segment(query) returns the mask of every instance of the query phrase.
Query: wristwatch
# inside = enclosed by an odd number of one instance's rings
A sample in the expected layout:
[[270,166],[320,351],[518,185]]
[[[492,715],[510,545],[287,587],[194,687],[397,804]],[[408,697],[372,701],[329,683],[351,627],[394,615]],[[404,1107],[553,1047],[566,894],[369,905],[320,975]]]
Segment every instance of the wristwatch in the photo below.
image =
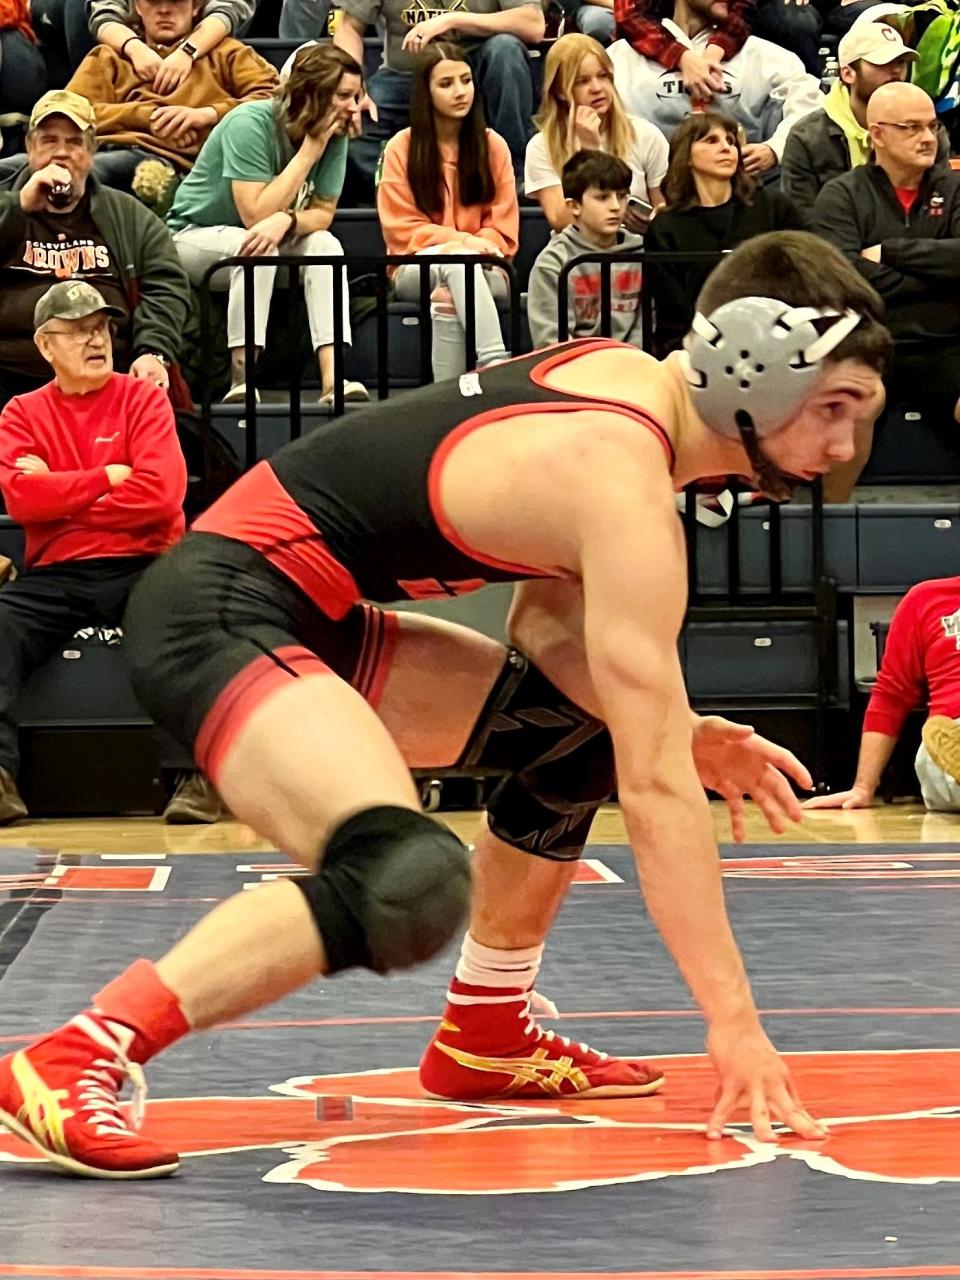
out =
[[186,52],[193,62],[197,60],[199,53],[198,49],[189,40],[185,40],[179,47],[179,51]]
[[141,355],[146,355],[151,357],[158,361],[164,368],[169,368],[171,363],[168,357],[158,352],[146,351],[141,353]]

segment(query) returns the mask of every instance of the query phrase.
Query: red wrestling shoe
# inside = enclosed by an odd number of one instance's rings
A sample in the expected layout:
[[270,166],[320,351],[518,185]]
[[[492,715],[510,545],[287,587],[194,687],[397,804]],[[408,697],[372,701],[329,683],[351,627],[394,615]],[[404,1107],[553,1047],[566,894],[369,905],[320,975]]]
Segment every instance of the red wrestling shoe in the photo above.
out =
[[[83,1176],[107,1179],[143,1179],[170,1175],[179,1168],[179,1156],[138,1135],[146,1092],[142,1068],[130,1060],[102,1017],[89,1011],[27,1048],[0,1059],[0,1122],[62,1169]],[[119,1092],[128,1077],[135,1088],[129,1121],[119,1103]]]
[[430,1096],[451,1100],[563,1097],[632,1097],[656,1093],[665,1079],[658,1069],[642,1061],[614,1058],[540,1027],[530,1010],[534,992],[472,986],[453,978],[441,1026],[420,1063],[420,1083]]

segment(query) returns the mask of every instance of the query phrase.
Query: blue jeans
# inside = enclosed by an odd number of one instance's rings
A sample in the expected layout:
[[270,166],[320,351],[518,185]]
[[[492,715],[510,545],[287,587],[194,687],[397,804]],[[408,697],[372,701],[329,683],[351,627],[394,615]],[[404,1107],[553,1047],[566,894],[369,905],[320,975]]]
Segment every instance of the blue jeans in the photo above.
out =
[[327,22],[331,6],[330,0],[283,0],[279,21],[279,35],[281,39],[305,42],[312,39],[326,38],[328,34]]
[[142,161],[159,159],[156,154],[134,147],[105,147],[94,155],[93,170],[97,178],[107,186],[130,193],[134,174],[137,167]]
[[753,34],[771,41],[797,54],[802,60],[807,71],[819,78],[822,70],[822,61],[819,55],[820,38],[824,23],[823,17],[814,3],[799,5],[781,0],[762,0],[758,6],[753,26]]
[[579,5],[575,14],[575,22],[579,31],[595,39],[604,46],[608,45],[615,39],[615,20],[613,10],[597,4],[587,3]]
[[369,80],[367,89],[369,95],[376,105],[378,113],[377,122],[364,115],[362,134],[349,143],[348,164],[341,202],[345,207],[375,204],[375,185],[381,152],[389,138],[409,126],[411,75],[381,68]]
[[526,146],[533,132],[531,119],[534,109],[534,95],[529,58],[525,44],[515,36],[501,33],[485,38],[469,49],[467,56],[483,98],[488,125],[503,137],[510,151],[518,181],[522,181]]
[[90,31],[85,0],[31,0],[30,7],[31,24],[36,34],[48,66],[51,87],[63,87],[85,56],[96,46],[96,40]]
[[21,32],[11,29],[0,31],[0,114],[17,113],[29,116],[35,102],[45,92],[47,85],[46,67],[40,50]]

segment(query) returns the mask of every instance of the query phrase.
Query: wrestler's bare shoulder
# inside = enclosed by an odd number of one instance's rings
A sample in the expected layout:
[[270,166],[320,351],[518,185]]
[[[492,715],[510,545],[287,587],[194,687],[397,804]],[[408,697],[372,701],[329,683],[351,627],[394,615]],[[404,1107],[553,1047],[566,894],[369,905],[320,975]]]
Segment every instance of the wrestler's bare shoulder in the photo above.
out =
[[[590,372],[591,391],[586,390],[585,371],[581,370],[577,386],[565,375],[566,386],[556,388],[585,398],[583,404],[557,412],[547,403],[539,410],[521,409],[515,414],[508,413],[463,437],[446,456],[437,491],[445,519],[472,548],[501,559],[547,569],[570,570],[580,562],[580,534],[573,512],[579,505],[610,502],[610,480],[625,468],[639,473],[670,503],[672,490],[669,454],[670,430],[676,416],[674,391],[660,364],[643,353],[612,349],[619,357],[615,383],[611,369]],[[603,350],[568,362],[570,366],[608,355]],[[641,398],[639,388],[645,378],[648,394]],[[609,397],[598,393],[597,387],[610,388]],[[569,373],[566,364],[556,371]]]
[[545,385],[568,394],[604,399],[633,407],[658,419],[666,430],[670,431],[673,418],[679,407],[677,371],[674,366],[676,357],[663,362],[638,349],[618,345],[589,349],[549,369],[544,378]]

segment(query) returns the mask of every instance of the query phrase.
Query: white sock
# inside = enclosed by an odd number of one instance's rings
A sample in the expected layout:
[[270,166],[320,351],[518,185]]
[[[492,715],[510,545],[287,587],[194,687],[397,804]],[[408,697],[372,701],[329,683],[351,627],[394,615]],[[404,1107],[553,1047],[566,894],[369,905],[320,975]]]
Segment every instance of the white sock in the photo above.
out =
[[539,971],[544,948],[543,944],[528,948],[516,949],[497,949],[478,944],[469,933],[465,936],[456,970],[456,978],[462,982],[478,986],[518,989],[526,991],[532,987]]

